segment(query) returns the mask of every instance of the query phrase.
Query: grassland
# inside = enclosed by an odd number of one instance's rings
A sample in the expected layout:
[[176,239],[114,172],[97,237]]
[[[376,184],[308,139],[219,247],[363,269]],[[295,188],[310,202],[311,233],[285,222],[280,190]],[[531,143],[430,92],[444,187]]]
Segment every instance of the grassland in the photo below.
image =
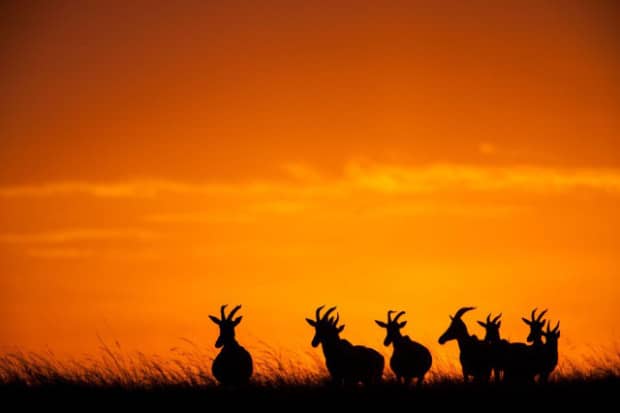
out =
[[460,377],[450,372],[434,371],[422,387],[406,387],[397,383],[388,373],[384,383],[371,387],[360,386],[344,388],[331,385],[319,356],[308,356],[311,360],[296,361],[268,348],[256,357],[256,372],[250,385],[235,389],[219,386],[210,375],[211,356],[195,346],[183,350],[173,349],[172,355],[167,357],[147,356],[140,353],[127,354],[117,346],[104,346],[97,357],[85,357],[80,360],[60,360],[51,353],[42,354],[17,352],[0,354],[0,399],[23,406],[39,404],[78,408],[111,405],[122,407],[171,406],[201,406],[205,408],[222,405],[241,408],[248,403],[255,408],[291,408],[310,407],[325,408],[338,405],[351,407],[372,406],[393,407],[432,405],[443,409],[452,406],[489,410],[512,408],[541,410],[554,409],[567,405],[606,409],[617,404],[620,393],[620,353],[597,355],[578,368],[566,363],[554,373],[550,383],[525,385],[516,387],[493,383],[483,385],[465,384]]

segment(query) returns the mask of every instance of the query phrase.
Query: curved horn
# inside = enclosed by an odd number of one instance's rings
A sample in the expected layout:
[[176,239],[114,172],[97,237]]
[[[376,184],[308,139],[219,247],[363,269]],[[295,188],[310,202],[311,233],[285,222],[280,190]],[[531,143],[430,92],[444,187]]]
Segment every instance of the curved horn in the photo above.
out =
[[537,322],[541,322],[542,318],[547,312],[548,310],[546,309],[542,311],[538,316],[536,320]]
[[339,321],[339,313],[336,313],[336,316],[333,322],[333,324],[336,328]]
[[475,307],[462,307],[457,311],[453,317],[455,318],[459,318],[465,313],[471,310],[475,309]]
[[392,321],[391,315],[397,311],[393,310],[389,310],[387,314],[388,317],[387,318],[388,323],[391,323]]
[[400,311],[393,320],[394,323],[398,322],[398,319],[405,314],[405,311]]
[[491,318],[491,314],[490,312],[487,316],[486,321],[487,324],[491,323],[490,316]]
[[560,323],[560,321],[558,321],[556,325],[553,329],[552,331],[553,333],[557,333],[559,329]]
[[225,308],[227,307],[226,303],[225,305],[222,305],[220,311],[221,315],[221,319],[223,322],[226,318],[225,313]]
[[537,310],[537,308],[534,308],[531,313],[531,321],[535,321],[536,314],[535,316],[535,314]]
[[502,315],[502,313],[498,313],[500,314],[498,315],[492,320],[493,324],[496,324],[498,322]]
[[337,308],[334,306],[327,310],[322,317],[321,320],[328,320],[329,315]]
[[238,305],[233,308],[233,310],[229,313],[228,318],[228,320],[232,320],[232,319],[235,314],[241,307],[241,305]]
[[323,305],[319,306],[316,310],[315,315],[316,317],[316,321],[320,321],[321,317],[320,319],[320,312],[324,307],[326,305]]

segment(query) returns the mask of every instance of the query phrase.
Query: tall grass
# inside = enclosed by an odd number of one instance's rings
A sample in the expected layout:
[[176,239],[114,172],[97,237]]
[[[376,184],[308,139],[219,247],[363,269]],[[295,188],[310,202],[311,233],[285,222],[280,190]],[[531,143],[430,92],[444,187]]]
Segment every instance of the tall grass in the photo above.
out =
[[44,354],[28,352],[12,352],[0,356],[0,383],[7,384],[32,386],[55,385],[66,385],[90,387],[154,388],[164,386],[207,386],[215,383],[210,373],[210,358],[196,346],[185,348],[172,348],[170,356],[146,355],[141,352],[123,352],[118,341],[113,346],[102,342],[98,356],[88,356],[78,360],[59,360],[51,351]]
[[[58,359],[53,353],[12,352],[0,355],[0,385],[25,387],[62,386],[94,388],[151,389],[176,387],[183,388],[211,387],[217,385],[210,370],[215,353],[207,351],[189,340],[183,339],[183,344],[170,350],[170,354],[164,357],[157,355],[146,355],[141,352],[125,352],[117,341],[112,345],[102,342],[97,356],[87,356],[79,360]],[[318,352],[299,354],[274,349],[263,342],[259,349],[253,349],[255,371],[252,380],[254,386],[276,388],[322,385],[328,378],[328,374],[324,366],[324,361]],[[556,382],[583,381],[620,378],[620,350],[612,353],[593,353],[576,362],[564,360],[552,375],[552,380]],[[429,385],[460,382],[457,368],[432,369],[426,378]],[[394,377],[386,367],[386,381],[393,381]]]

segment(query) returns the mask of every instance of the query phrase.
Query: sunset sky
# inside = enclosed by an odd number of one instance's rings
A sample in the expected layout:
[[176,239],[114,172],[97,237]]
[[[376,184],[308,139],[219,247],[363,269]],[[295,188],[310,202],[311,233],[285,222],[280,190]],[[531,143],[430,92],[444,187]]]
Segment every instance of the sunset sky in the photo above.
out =
[[560,352],[577,360],[594,349],[617,347],[620,340],[620,7],[614,1],[428,1],[424,2],[242,1],[61,1],[2,3],[0,15],[0,351],[50,349],[64,356],[97,352],[99,338],[119,341],[125,348],[165,354],[184,337],[212,350],[217,332],[207,315],[217,313],[220,304],[243,304],[237,338],[253,350],[267,344],[292,351],[309,352],[313,332],[304,320],[321,304],[338,305],[346,339],[382,349],[384,332],[373,323],[391,309],[407,311],[405,334],[429,346],[437,358],[456,361],[456,343],[436,344],[453,314],[461,305],[478,307],[464,318],[473,334],[484,335],[474,320],[503,312],[502,336],[524,342],[528,329],[519,319],[536,307],[549,309],[549,319],[561,321]]

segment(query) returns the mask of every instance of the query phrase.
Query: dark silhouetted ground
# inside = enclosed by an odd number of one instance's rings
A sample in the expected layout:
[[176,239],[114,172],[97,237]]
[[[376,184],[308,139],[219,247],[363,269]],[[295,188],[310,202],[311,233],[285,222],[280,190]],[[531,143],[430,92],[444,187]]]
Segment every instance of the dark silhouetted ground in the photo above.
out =
[[82,363],[54,361],[53,357],[44,357],[34,354],[16,354],[0,355],[0,407],[4,411],[20,411],[32,408],[88,411],[101,408],[106,410],[160,408],[211,411],[249,410],[260,411],[279,409],[293,411],[310,409],[317,411],[340,409],[347,411],[389,410],[400,411],[462,409],[478,411],[555,411],[581,409],[589,411],[616,411],[620,392],[620,369],[615,356],[584,373],[577,370],[555,372],[550,383],[513,386],[493,383],[483,385],[465,384],[458,377],[434,373],[422,387],[407,387],[389,379],[376,386],[337,387],[325,381],[325,372],[299,369],[278,359],[268,367],[263,366],[250,385],[242,388],[226,388],[215,383],[209,373],[210,359],[185,353],[185,360],[165,360],[144,357],[128,358],[104,348],[107,357]]

